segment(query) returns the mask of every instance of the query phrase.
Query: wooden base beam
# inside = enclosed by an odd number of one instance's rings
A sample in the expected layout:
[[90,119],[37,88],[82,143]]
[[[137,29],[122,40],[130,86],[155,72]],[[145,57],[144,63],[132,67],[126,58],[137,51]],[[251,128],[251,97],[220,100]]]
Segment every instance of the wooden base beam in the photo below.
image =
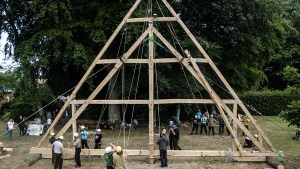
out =
[[[168,150],[168,156],[181,157],[225,157],[226,155],[226,151],[210,150]],[[238,161],[243,160],[249,160],[249,162],[251,158],[256,159],[258,160],[256,161],[260,161],[264,158],[266,162],[266,157],[272,156],[275,157],[277,156],[277,153],[271,152],[263,152],[265,153],[259,152],[252,153],[249,151],[244,151],[245,157],[245,159],[241,158],[239,151],[233,154],[234,158]],[[49,148],[41,148],[33,147],[30,149],[30,153],[33,153],[42,154],[42,158],[51,158],[51,149]],[[105,151],[105,149],[82,149],[81,156],[95,156],[104,155]],[[149,150],[124,150],[124,154],[125,154],[129,156],[149,156]],[[73,149],[68,148],[64,148],[64,158],[67,159],[74,158],[74,156],[75,150]],[[159,156],[159,150],[154,150],[154,156]]]

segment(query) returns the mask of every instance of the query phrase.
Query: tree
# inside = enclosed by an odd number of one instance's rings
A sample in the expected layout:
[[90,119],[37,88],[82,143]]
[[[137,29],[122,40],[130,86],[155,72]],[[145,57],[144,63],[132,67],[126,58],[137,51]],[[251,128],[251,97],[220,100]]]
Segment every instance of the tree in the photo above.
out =
[[[27,87],[35,91],[34,79],[47,79],[47,84],[54,95],[58,95],[77,84],[85,71],[113,31],[135,0],[120,1],[102,0],[104,1],[92,0],[88,2],[76,0],[75,1],[61,0],[44,1],[40,0],[32,1],[25,1],[19,0],[13,1],[3,0],[0,9],[2,14],[0,30],[9,33],[6,49],[7,56],[12,56],[22,65],[18,75],[24,78],[24,83],[28,82]],[[225,76],[236,89],[243,90],[258,86],[266,77],[262,71],[262,66],[281,46],[285,39],[287,30],[291,29],[291,24],[282,15],[284,14],[283,1],[257,0],[211,1],[206,0],[200,2],[186,0],[179,5],[173,4],[177,11],[181,11],[181,16],[191,30],[202,43]],[[197,93],[201,87],[192,85],[191,89],[184,80],[178,81],[178,77],[185,79],[181,66],[167,65],[157,71],[160,97],[170,97],[183,96],[191,98],[191,93]],[[121,35],[114,41],[104,57],[113,58],[120,56],[117,52],[121,43],[124,48],[129,46],[141,32],[143,26],[132,26],[128,24]],[[85,98],[103,78],[104,74],[97,74],[90,78],[76,96],[77,99]],[[173,31],[177,33],[179,42],[173,44],[178,48],[179,44],[196,54],[194,47],[190,49],[191,43],[186,39],[186,35],[180,33],[179,27],[175,27]],[[149,16],[153,12],[142,8],[135,13],[133,17]],[[140,91],[147,88],[147,76],[143,76],[139,85]],[[166,52],[160,46],[156,46],[157,56]],[[159,29],[163,33],[168,31],[168,26],[160,24]],[[120,86],[115,90],[120,99],[122,91]],[[130,66],[125,72],[133,72],[135,66]],[[131,77],[125,78],[125,84],[129,86]],[[170,79],[164,77],[165,73],[171,73]],[[174,38],[170,32],[165,38]],[[144,92],[139,98],[148,98]],[[122,37],[125,33],[127,37],[122,43]],[[143,1],[142,6],[146,8],[147,2]],[[152,11],[160,15],[160,10]],[[186,78],[193,82],[192,76]],[[208,75],[211,79],[215,79],[213,75]],[[98,98],[105,98],[103,94]],[[195,94],[199,98],[201,94]],[[174,90],[173,86],[178,87]]]

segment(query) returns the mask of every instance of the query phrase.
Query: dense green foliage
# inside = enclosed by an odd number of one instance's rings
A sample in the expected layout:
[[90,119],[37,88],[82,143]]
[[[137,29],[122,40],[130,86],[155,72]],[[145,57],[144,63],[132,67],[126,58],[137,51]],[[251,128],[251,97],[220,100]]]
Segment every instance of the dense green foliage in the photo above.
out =
[[[281,111],[285,110],[290,103],[295,100],[299,100],[300,98],[300,92],[295,89],[294,90],[290,89],[291,90],[279,91],[251,91],[241,94],[240,97],[243,102],[253,107],[263,115],[279,115]],[[258,114],[257,112],[253,111],[254,114]]]
[[288,109],[287,107],[284,111],[281,112],[280,116],[285,120],[290,123],[289,124],[289,125],[293,125],[300,126],[300,99],[296,100],[298,101],[293,101],[292,103],[288,105]]
[[[88,1],[76,0],[54,0],[50,1],[36,0],[31,1],[17,0],[11,1],[5,0],[1,2],[0,32],[8,32],[8,42],[5,49],[6,56],[14,58],[21,66],[17,72],[18,76],[15,99],[11,106],[14,116],[24,111],[21,107],[26,107],[25,112],[29,114],[42,107],[54,98],[76,85],[99,51],[135,1],[131,0],[116,1],[106,0],[92,0]],[[289,82],[282,76],[285,72],[286,77],[299,67],[299,21],[299,7],[297,3],[291,4],[283,0],[235,0],[231,1],[221,0],[209,0],[199,1],[183,0],[182,3],[175,3],[171,4],[205,49],[229,82],[238,91],[246,91],[252,89],[268,88],[285,89],[288,85],[296,83],[295,79]],[[208,96],[199,85],[195,85],[193,78],[179,66],[170,64],[162,66],[158,65],[155,91],[160,92],[154,96],[160,98],[200,98]],[[139,91],[138,99],[148,98],[148,83],[147,66],[142,66],[139,72],[139,66],[128,66],[125,70],[125,93],[131,98],[135,98],[134,91]],[[129,23],[121,32],[105,54],[103,58],[115,58],[121,56],[142,32],[143,25],[133,26]],[[179,41],[175,41],[167,25],[157,23],[155,27],[182,53],[179,48],[188,49],[194,57],[202,57],[179,27],[174,25],[173,29]],[[169,15],[165,8],[157,9],[158,4],[154,0],[149,4],[143,0],[140,8],[134,13],[132,17],[143,17],[156,13],[160,16]],[[76,96],[77,99],[86,98],[106,74],[102,72],[90,78]],[[156,45],[156,51],[155,56],[168,57],[170,53],[162,46]],[[147,42],[143,42],[144,52],[137,51],[133,54],[141,58],[147,58]],[[120,75],[115,87],[116,97],[120,98],[122,89]],[[36,85],[36,79],[47,79],[47,83],[42,87]],[[217,83],[218,79],[213,74],[204,74]],[[255,106],[259,111],[267,112],[265,106]],[[141,74],[139,82],[136,77],[132,80],[133,73]],[[204,66],[200,70],[205,71],[212,71]],[[152,11],[146,8],[151,6],[157,10]],[[93,73],[103,67],[98,65]],[[97,97],[104,98],[105,91]],[[185,106],[188,111],[196,108]],[[272,103],[276,101],[275,96],[273,101],[265,102]],[[279,105],[289,104],[286,102]],[[105,70],[110,70],[112,66]],[[273,108],[272,104],[268,108]],[[221,90],[217,92],[225,92]]]

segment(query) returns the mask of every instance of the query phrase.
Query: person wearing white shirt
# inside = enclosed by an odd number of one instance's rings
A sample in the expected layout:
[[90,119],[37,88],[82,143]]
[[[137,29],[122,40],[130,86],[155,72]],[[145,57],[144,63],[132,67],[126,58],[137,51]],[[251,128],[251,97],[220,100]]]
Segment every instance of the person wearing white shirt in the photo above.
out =
[[12,135],[14,127],[14,122],[11,118],[7,123],[7,126],[8,138],[11,142],[12,140]]
[[62,169],[63,161],[63,146],[62,141],[64,138],[65,137],[61,136],[52,144],[55,157],[54,168],[55,169]]

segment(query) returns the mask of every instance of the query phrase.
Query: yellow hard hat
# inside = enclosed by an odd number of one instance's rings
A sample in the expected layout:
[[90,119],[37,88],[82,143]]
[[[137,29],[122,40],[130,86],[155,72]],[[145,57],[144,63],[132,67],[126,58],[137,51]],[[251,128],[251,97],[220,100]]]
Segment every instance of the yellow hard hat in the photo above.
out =
[[117,153],[120,153],[122,150],[123,149],[119,146],[117,146],[115,150]]
[[54,136],[55,134],[56,133],[52,132],[51,131],[50,136]]
[[257,138],[258,138],[258,134],[254,134],[254,137]]

